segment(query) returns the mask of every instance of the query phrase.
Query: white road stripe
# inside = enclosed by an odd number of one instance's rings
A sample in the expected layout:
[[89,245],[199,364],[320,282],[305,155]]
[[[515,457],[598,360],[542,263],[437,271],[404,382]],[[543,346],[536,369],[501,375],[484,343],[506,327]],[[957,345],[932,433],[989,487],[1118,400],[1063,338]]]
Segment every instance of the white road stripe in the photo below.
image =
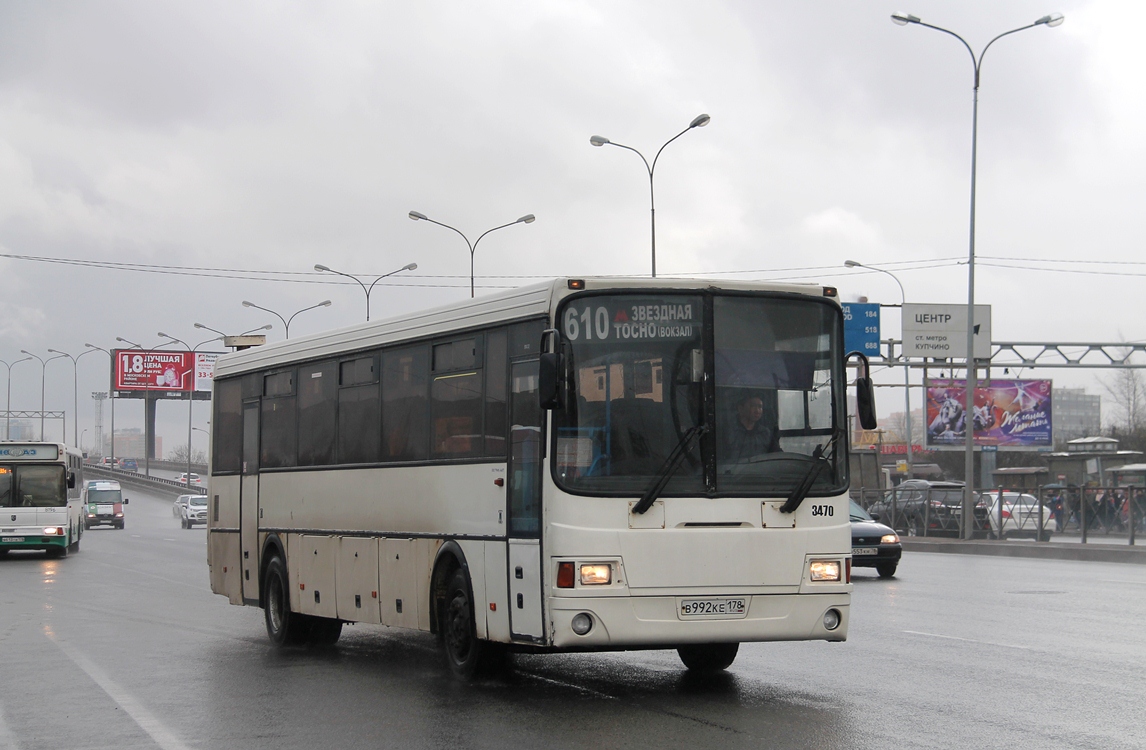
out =
[[602,698],[613,700],[618,699],[614,696],[572,683],[566,682],[545,677],[535,673],[524,671],[519,671],[523,676],[554,685],[575,690],[587,694]]
[[3,703],[0,701],[0,748],[4,748],[8,750],[19,750],[20,746],[15,735],[9,728],[5,720],[3,707]]
[[57,640],[53,633],[46,630],[47,637],[51,640],[106,693],[118,704],[120,708],[132,718],[154,741],[162,750],[192,750],[183,742],[155,716],[129,693],[113,681],[97,666],[69,644]]
[[999,647],[1024,650],[1032,650],[1030,647],[979,640],[946,635],[922,632],[918,631],[904,630],[904,633],[929,637],[967,642]]

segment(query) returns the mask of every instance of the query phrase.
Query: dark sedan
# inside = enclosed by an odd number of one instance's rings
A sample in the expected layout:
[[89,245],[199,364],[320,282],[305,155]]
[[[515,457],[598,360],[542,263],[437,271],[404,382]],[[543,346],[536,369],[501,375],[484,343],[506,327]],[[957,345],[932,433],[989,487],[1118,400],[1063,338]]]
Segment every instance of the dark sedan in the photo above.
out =
[[850,504],[850,515],[852,538],[852,567],[875,567],[880,578],[890,578],[894,576],[902,553],[902,546],[898,535],[889,527],[873,519],[871,515],[852,500]]

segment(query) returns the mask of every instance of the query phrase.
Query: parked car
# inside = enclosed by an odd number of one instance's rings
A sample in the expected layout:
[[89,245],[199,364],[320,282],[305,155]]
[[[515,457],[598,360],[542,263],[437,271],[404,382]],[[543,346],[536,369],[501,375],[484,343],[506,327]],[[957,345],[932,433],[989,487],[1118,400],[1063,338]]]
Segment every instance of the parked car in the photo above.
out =
[[871,515],[855,502],[850,501],[850,514],[852,541],[852,567],[875,567],[880,578],[890,578],[894,576],[902,554],[902,546],[899,536],[887,525],[877,522]]
[[[960,537],[962,527],[964,483],[960,482],[945,482],[916,479],[909,479],[884,494],[883,498],[866,509],[903,536],[929,536]],[[989,529],[986,503],[977,503],[973,510],[974,516],[973,529],[976,536],[985,537]]]
[[119,460],[119,470],[138,472],[138,463],[136,459],[130,458],[125,458]]
[[[988,509],[991,536],[995,538],[1038,538],[1040,504],[1037,498],[1032,495],[1014,491],[997,490],[981,493],[980,499]],[[1042,518],[1042,540],[1050,539],[1056,528],[1052,510],[1044,505],[1041,510]],[[1000,533],[1000,515],[1001,517],[1001,536]]]
[[[195,486],[201,485],[201,480],[198,474],[194,473],[190,473],[190,485]],[[182,472],[177,481],[181,484],[188,484],[188,475],[186,472]]]
[[188,495],[188,503],[182,507],[181,516],[181,524],[183,529],[190,529],[196,524],[207,524],[207,499],[205,495]]

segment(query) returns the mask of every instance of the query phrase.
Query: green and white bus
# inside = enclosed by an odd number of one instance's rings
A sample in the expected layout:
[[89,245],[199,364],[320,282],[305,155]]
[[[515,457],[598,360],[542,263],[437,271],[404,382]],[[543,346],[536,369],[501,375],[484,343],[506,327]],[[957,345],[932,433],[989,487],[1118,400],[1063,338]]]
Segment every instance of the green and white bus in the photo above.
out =
[[[851,586],[843,317],[832,287],[697,280],[585,279],[561,279],[479,299],[225,355],[216,363],[208,517],[211,589],[236,603],[263,607],[272,642],[334,643],[348,621],[414,628],[440,633],[451,669],[466,678],[507,651],[677,649],[689,669],[722,669],[731,664],[742,641],[846,640]],[[870,420],[870,378],[859,388],[865,423]]]
[[82,453],[59,443],[26,443],[0,442],[0,556],[14,550],[46,550],[50,556],[62,557],[78,549],[83,529],[80,494],[83,468]]

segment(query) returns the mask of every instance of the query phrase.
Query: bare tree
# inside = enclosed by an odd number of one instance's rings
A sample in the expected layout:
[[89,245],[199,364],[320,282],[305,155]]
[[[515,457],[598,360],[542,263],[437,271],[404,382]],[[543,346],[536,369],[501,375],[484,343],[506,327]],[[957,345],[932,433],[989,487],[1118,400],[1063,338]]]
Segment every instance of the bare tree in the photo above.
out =
[[[187,462],[187,444],[181,444],[172,448],[168,454],[168,460],[176,462]],[[191,464],[207,464],[207,457],[205,452],[200,450],[193,450],[191,454]]]
[[1109,415],[1113,425],[1127,432],[1136,432],[1146,424],[1146,383],[1140,370],[1135,368],[1121,368],[1113,371],[1110,376],[1099,380],[1112,408],[1103,410]]

